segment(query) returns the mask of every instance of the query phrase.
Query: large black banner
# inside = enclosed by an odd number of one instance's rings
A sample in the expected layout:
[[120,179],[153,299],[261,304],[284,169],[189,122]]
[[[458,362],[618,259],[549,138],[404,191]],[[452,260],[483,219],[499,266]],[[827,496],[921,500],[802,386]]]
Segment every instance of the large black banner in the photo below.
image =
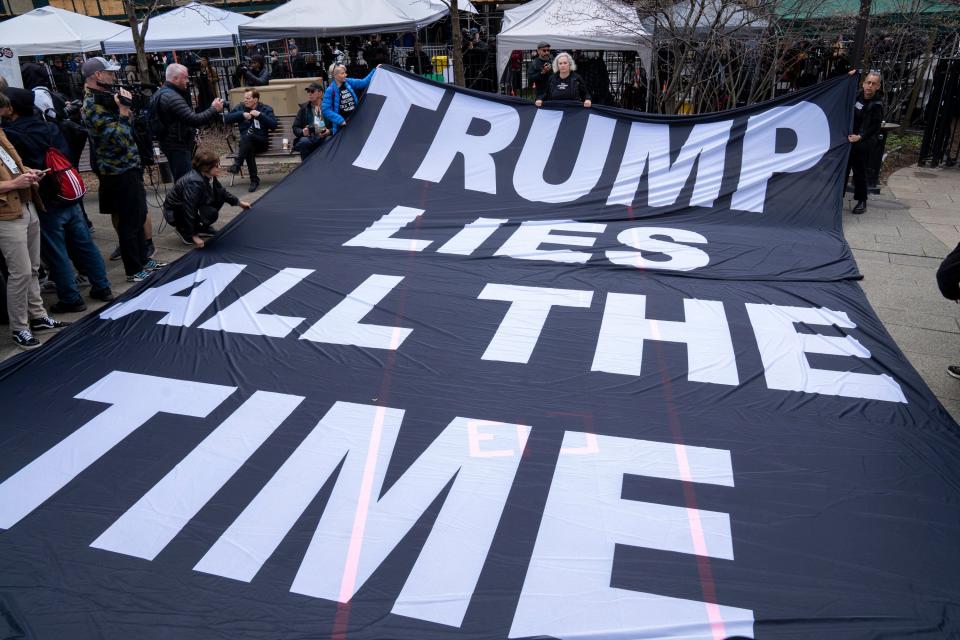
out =
[[856,79],[845,77],[756,107],[705,116],[665,118],[569,104],[544,106],[459,90],[382,67],[350,124],[205,248],[187,256],[37,352],[6,362],[0,373],[0,638],[332,638],[340,640],[552,637],[586,639],[948,638],[960,633],[960,448],[954,423],[906,361],[865,300],[839,220]]

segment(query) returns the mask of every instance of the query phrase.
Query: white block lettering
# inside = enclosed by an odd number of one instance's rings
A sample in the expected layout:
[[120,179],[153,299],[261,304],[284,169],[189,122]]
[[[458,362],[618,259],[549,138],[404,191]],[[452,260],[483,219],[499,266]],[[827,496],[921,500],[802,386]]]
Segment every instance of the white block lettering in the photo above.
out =
[[161,412],[201,418],[206,416],[234,391],[233,387],[114,371],[74,397],[80,399],[109,404],[109,408],[79,428],[0,485],[0,528],[10,528],[65,486],[88,467],[156,414]]
[[529,221],[522,223],[500,248],[496,251],[495,255],[530,260],[547,260],[566,263],[586,263],[590,257],[589,253],[566,249],[546,250],[540,249],[540,245],[549,244],[590,247],[597,241],[595,237],[553,233],[555,231],[577,232],[598,234],[603,232],[607,225],[598,223],[585,223],[568,220],[551,220],[549,221]]
[[285,268],[279,273],[275,275],[199,326],[200,329],[226,331],[228,332],[284,338],[306,318],[259,313],[260,311],[296,285],[314,271],[310,269]]
[[360,323],[362,319],[403,280],[403,276],[392,276],[376,274],[370,276],[301,336],[301,340],[383,349],[396,350],[413,329]]
[[813,325],[835,326],[847,329],[857,328],[846,313],[823,308],[810,308],[774,305],[745,304],[758,343],[767,386],[774,389],[906,403],[906,399],[898,383],[887,374],[868,374],[811,368],[805,354],[812,353],[863,358],[870,358],[871,354],[861,343],[851,336],[838,337],[797,333],[794,323]]
[[[702,250],[679,242],[706,244],[708,240],[699,233],[680,229],[649,227],[636,227],[619,232],[617,239],[623,244],[642,251],[661,253],[669,258],[665,261],[654,261],[644,258],[639,251],[606,251],[606,257],[612,263],[624,266],[632,266],[643,269],[656,269],[678,271],[689,271],[705,266],[709,263],[709,255]],[[657,240],[653,236],[665,236],[672,241]]]
[[722,302],[691,299],[684,299],[685,321],[679,322],[647,319],[645,313],[646,295],[608,293],[592,370],[629,375],[640,375],[644,341],[649,340],[679,342],[687,344],[688,376],[689,381],[731,385],[738,384],[737,366],[730,333]]
[[[457,156],[462,155],[464,162],[464,189],[496,194],[496,165],[492,155],[506,148],[513,140],[519,128],[520,120],[517,110],[511,106],[494,103],[484,99],[458,93],[454,95],[433,141],[414,178],[436,182],[440,182]],[[467,134],[473,120],[484,120],[489,126],[489,131],[482,135]]]
[[589,308],[594,293],[590,291],[497,284],[487,284],[478,297],[482,300],[497,300],[511,303],[508,311],[483,355],[482,359],[489,360],[522,363],[527,364],[552,307],[559,306],[582,308]]
[[419,240],[399,238],[394,237],[394,234],[402,229],[424,213],[424,209],[402,206],[395,206],[391,211],[379,219],[355,237],[343,243],[343,246],[354,247],[362,247],[406,251],[421,251],[433,242],[429,240]]

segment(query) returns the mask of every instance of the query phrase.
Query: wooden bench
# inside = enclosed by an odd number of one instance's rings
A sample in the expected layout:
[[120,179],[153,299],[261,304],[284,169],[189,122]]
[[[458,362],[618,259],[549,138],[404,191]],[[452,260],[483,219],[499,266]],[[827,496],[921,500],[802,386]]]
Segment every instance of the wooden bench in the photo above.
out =
[[[277,128],[268,132],[268,146],[266,150],[256,154],[256,158],[281,158],[288,159],[293,162],[301,162],[300,154],[293,149],[294,136],[292,131],[292,127],[295,116],[289,115],[277,116]],[[229,151],[226,157],[230,159],[235,159],[238,148],[239,140],[238,128],[235,124],[226,138]],[[288,142],[286,150],[283,146],[284,137]]]

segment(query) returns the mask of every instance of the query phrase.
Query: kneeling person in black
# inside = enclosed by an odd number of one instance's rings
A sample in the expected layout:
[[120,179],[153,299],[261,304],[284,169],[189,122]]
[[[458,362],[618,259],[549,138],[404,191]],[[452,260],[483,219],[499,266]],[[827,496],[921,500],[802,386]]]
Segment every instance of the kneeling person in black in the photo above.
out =
[[246,162],[250,178],[249,192],[256,191],[259,185],[259,181],[255,155],[268,149],[268,131],[276,129],[277,125],[277,120],[271,107],[259,102],[260,93],[255,89],[249,89],[244,94],[243,102],[224,117],[225,123],[230,124],[237,123],[240,135],[239,149],[233,166],[227,170],[232,174],[238,173],[242,164]]
[[218,155],[209,149],[199,149],[192,160],[193,170],[180,178],[164,200],[164,215],[175,227],[183,243],[200,248],[204,247],[205,241],[201,236],[215,234],[213,223],[219,218],[219,211],[225,203],[247,209],[251,206],[248,202],[242,201],[227,191],[217,179],[220,173],[220,164]]

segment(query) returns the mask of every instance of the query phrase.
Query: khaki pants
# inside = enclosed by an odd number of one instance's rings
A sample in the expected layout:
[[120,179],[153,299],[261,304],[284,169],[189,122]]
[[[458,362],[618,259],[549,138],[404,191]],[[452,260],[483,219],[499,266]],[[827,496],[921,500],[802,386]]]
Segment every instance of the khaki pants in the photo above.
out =
[[12,220],[0,220],[0,250],[6,263],[8,274],[6,292],[10,329],[14,332],[22,330],[29,330],[28,320],[46,316],[40,292],[38,277],[38,269],[40,265],[40,227],[38,217],[33,205],[24,205],[22,218]]

